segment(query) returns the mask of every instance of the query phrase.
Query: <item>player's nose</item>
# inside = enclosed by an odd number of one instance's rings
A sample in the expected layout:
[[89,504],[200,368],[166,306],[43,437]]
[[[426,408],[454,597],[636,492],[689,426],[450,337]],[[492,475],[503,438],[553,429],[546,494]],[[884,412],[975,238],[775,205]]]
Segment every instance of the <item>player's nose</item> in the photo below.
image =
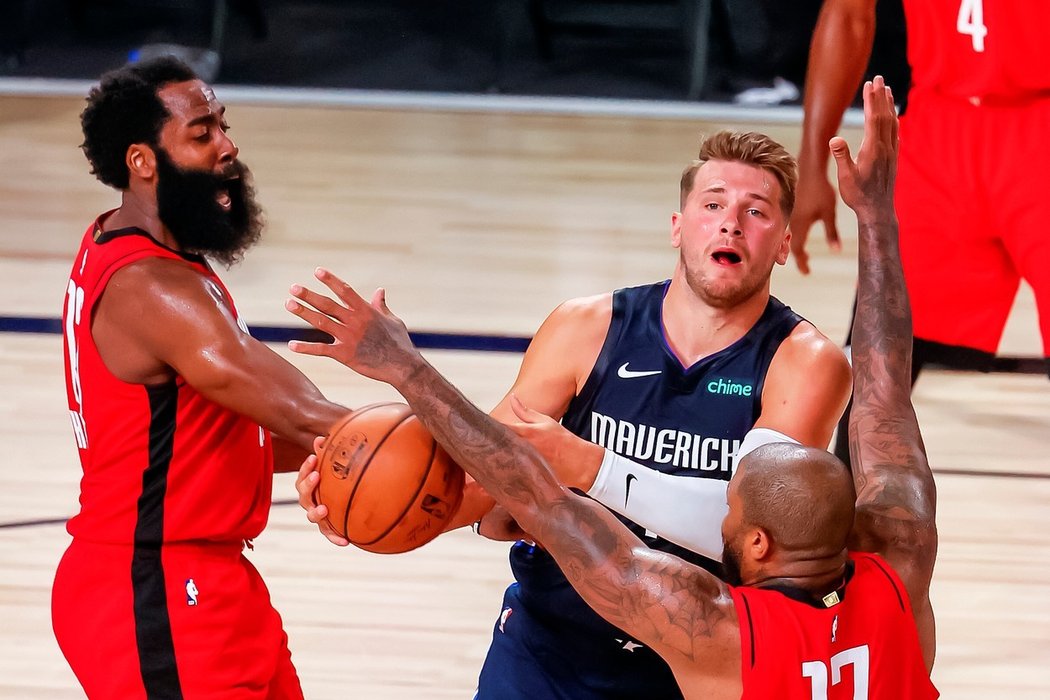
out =
[[239,149],[236,144],[228,134],[223,133],[219,149],[219,162],[224,165],[235,161],[239,153]]

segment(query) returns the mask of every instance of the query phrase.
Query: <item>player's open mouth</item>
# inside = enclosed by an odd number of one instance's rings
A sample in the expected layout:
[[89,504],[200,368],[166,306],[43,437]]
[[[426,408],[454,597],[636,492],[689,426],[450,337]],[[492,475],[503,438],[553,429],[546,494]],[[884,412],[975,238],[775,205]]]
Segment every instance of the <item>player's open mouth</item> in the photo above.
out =
[[742,262],[741,256],[736,252],[730,249],[720,249],[712,253],[711,257],[718,265],[730,266],[738,264]]
[[[230,196],[228,187],[223,187],[218,190],[216,194],[216,201],[223,210],[228,211],[232,208],[232,200]],[[234,177],[225,181],[229,185],[233,185],[238,178]]]

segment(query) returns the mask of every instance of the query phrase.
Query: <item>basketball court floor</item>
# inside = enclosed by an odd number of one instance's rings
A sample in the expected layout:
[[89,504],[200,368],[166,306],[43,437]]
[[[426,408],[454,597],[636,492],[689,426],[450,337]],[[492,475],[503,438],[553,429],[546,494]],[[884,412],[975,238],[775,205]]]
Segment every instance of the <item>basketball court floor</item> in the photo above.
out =
[[[264,241],[237,267],[223,274],[249,326],[294,326],[282,306],[290,282],[311,282],[313,267],[325,264],[366,293],[385,285],[390,306],[413,330],[465,337],[488,349],[427,351],[428,357],[483,409],[494,405],[513,381],[520,354],[491,350],[499,337],[526,338],[563,299],[666,278],[676,261],[667,236],[681,169],[695,155],[699,134],[724,127],[762,130],[797,150],[798,115],[593,103],[438,102],[359,95],[347,101],[303,93],[258,94],[219,87],[243,160],[253,169],[269,223]],[[61,337],[47,331],[59,315],[72,254],[93,216],[117,204],[118,197],[91,177],[81,153],[78,116],[87,85],[66,85],[55,91],[26,85],[0,98],[0,386],[0,698],[64,700],[84,697],[51,636],[49,594],[53,571],[69,539],[61,522],[77,509],[79,467],[65,407]],[[938,618],[939,646],[934,678],[945,698],[1033,700],[1050,698],[1050,457],[1050,385],[1043,375],[927,372],[914,396],[939,490],[940,551],[932,592]],[[270,525],[247,555],[263,573],[284,621],[308,699],[469,700],[509,576],[505,545],[454,532],[411,554],[386,556],[330,546],[293,503],[293,477],[277,477]],[[843,208],[839,227],[847,233],[844,254],[833,257],[814,233],[812,275],[803,279],[791,263],[774,274],[774,293],[838,341],[845,335],[855,276],[855,226]],[[298,357],[275,345],[334,399],[351,406],[397,398],[389,388],[356,376],[330,360]],[[1023,289],[1003,340],[1005,355],[1040,355],[1032,297]],[[860,131],[843,131],[856,146]]]

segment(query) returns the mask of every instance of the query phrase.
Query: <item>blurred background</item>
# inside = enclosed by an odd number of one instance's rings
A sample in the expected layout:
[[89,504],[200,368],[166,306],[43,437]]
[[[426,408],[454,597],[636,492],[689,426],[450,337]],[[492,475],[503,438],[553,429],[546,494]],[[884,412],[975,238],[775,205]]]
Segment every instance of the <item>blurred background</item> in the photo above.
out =
[[[799,104],[809,43],[821,0],[435,0],[427,2],[416,0],[5,0],[0,14],[0,77],[92,79],[134,57],[161,51],[179,54],[213,82],[242,85],[672,100],[730,102],[752,105]],[[879,2],[878,34],[872,61],[894,86],[908,84],[901,0]]]

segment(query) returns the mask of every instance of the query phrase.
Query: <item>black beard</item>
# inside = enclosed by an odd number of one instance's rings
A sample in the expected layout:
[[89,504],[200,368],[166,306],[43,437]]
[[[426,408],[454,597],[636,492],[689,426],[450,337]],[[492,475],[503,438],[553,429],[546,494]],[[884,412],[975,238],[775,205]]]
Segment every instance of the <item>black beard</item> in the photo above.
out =
[[[255,192],[250,181],[251,173],[241,161],[235,161],[221,174],[178,167],[163,149],[156,148],[158,178],[157,185],[158,215],[162,223],[170,232],[182,251],[212,257],[228,267],[241,259],[245,251],[259,239],[263,223],[262,212],[255,200]],[[226,211],[217,201],[218,193],[226,189],[231,201],[230,211]]]
[[724,543],[722,557],[722,577],[724,581],[732,586],[739,586],[743,585],[739,559],[732,550],[728,543]]

